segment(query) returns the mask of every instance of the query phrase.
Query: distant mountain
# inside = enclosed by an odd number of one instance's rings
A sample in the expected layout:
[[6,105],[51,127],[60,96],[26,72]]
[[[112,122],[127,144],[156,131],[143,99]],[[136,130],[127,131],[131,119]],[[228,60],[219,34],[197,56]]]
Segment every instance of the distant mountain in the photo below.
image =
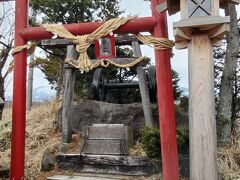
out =
[[[49,86],[42,86],[35,88],[33,91],[33,102],[41,102],[48,101],[52,100],[55,96],[56,95],[56,91],[51,89]],[[7,97],[6,95],[6,101],[12,101],[12,95],[8,95]]]
[[51,89],[49,86],[40,86],[42,87],[38,87],[33,90],[33,101],[36,102],[50,101],[51,100],[55,97],[56,93],[56,91]]
[[[55,96],[56,95],[56,91],[51,89],[49,86],[42,86],[35,88],[33,91],[33,101],[36,102],[41,102],[48,101],[52,100]],[[189,96],[189,92],[188,88],[184,87],[180,87],[180,88],[182,91],[182,96]],[[6,101],[11,101],[12,99],[12,95],[10,95],[6,97]]]
[[185,87],[180,87],[180,89],[182,92],[182,94],[180,95],[185,96],[189,96],[189,89]]

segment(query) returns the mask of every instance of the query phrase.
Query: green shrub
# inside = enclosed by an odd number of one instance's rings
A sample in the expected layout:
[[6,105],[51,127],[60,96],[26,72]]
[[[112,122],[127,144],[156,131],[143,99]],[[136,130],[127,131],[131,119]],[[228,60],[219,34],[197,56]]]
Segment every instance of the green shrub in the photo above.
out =
[[[141,145],[148,157],[153,158],[158,158],[158,160],[161,156],[160,141],[160,136],[159,129],[157,128],[153,128],[145,127],[141,129]],[[185,128],[182,128],[177,130],[177,140],[179,153],[184,154],[188,153],[189,151],[189,130]]]
[[148,157],[153,158],[160,158],[161,154],[160,147],[160,138],[159,129],[155,128],[154,128],[145,127],[141,129],[141,145],[144,150],[146,153]]

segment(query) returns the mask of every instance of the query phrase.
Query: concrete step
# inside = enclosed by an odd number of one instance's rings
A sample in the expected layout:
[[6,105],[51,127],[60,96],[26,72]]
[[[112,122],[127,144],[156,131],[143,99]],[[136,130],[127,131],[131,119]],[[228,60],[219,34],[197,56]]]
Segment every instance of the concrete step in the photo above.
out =
[[146,176],[159,173],[160,171],[160,166],[161,162],[155,162],[146,157],[128,156],[105,155],[94,155],[86,154],[88,155],[70,154],[59,154],[58,156],[57,154],[57,159],[58,165],[61,170],[66,170],[67,172],[72,171],[70,172],[81,173],[92,173],[99,174],[97,173],[108,174],[128,175],[135,176],[141,176],[146,175]]
[[132,133],[131,129],[127,126],[124,126],[123,124],[94,124],[91,126],[87,126],[83,128],[83,132],[85,137],[88,139],[121,139],[128,140],[132,139]]
[[104,178],[89,177],[75,176],[51,176],[53,177],[48,177],[47,180],[106,180],[104,179],[108,180],[112,180],[114,179]]
[[56,176],[48,177],[47,180],[119,180],[121,179],[112,178],[104,177],[88,176],[66,176],[60,175],[62,176]]
[[128,143],[124,140],[119,139],[111,140],[107,139],[107,140],[100,139],[96,139],[92,140],[93,139],[87,139],[83,147],[81,152],[82,154],[86,154],[107,155],[127,155],[128,153]]
[[47,180],[121,180],[125,179],[125,180],[129,179],[133,180],[134,179],[139,180],[139,177],[130,176],[122,175],[107,174],[85,173],[73,173],[75,174],[71,174],[71,176],[63,175],[55,175],[51,177],[47,177]]

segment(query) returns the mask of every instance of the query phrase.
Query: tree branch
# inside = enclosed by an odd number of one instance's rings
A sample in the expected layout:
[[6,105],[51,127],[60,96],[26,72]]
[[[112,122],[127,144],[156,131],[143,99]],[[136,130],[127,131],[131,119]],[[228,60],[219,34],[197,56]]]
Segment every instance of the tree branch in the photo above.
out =
[[1,41],[0,40],[0,44],[1,44],[7,48],[11,48],[9,45]]
[[51,55],[55,56],[62,57],[62,55],[57,54],[50,51],[46,48],[43,48],[45,47],[40,45],[37,47],[39,47]]

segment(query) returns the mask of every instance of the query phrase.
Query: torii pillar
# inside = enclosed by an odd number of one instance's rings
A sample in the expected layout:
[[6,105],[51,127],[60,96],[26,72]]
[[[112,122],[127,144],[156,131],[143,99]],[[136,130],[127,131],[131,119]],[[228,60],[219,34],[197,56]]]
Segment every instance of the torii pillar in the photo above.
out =
[[[159,112],[160,135],[161,143],[162,168],[163,180],[179,180],[178,154],[177,146],[176,129],[175,111],[174,104],[174,98],[173,93],[172,78],[170,56],[170,50],[165,50],[161,51],[155,50],[156,75],[157,85],[158,108]],[[155,27],[153,31],[153,36],[157,37],[161,37],[168,38],[167,16],[165,12],[160,14],[157,10],[157,6],[166,1],[164,0],[151,0],[152,15],[158,20],[158,24]]]
[[[24,172],[25,150],[25,139],[26,117],[26,80],[27,54],[26,49],[14,55],[14,79],[13,94],[12,117],[12,127],[11,162],[11,171],[10,176],[11,180],[17,180],[24,179]],[[16,5],[15,16],[15,47],[24,45],[28,42],[20,36],[19,33],[23,28],[27,28],[28,24],[28,0],[16,0],[15,7]]]

